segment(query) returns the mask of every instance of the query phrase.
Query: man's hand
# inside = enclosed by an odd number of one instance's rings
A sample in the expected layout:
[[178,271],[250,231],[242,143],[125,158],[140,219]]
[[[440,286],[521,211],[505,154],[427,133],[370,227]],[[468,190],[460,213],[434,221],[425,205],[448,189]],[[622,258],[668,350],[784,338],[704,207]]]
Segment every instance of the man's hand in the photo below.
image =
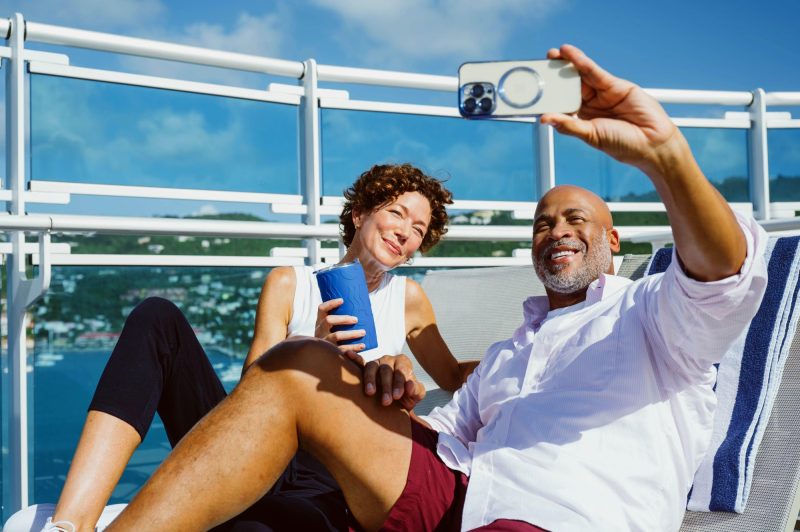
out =
[[415,377],[412,364],[408,357],[401,354],[393,356],[387,355],[376,360],[365,363],[362,357],[354,351],[348,351],[344,354],[363,367],[363,375],[364,393],[371,397],[380,391],[381,397],[381,402],[385,407],[390,405],[397,400],[403,408],[410,411],[426,396],[425,388]]
[[722,196],[705,177],[698,165],[686,140],[658,102],[633,83],[616,77],[605,71],[574,46],[564,45],[559,49],[551,49],[548,54],[549,59],[563,59],[571,62],[579,72],[582,82],[582,103],[576,117],[560,114],[542,114],[541,123],[552,125],[561,133],[576,137],[622,162],[633,165],[649,176],[665,206],[672,229],[676,250],[685,272],[694,279],[709,282],[729,277],[740,270],[746,256],[746,240],[731,209]]
[[366,335],[365,329],[358,329],[343,331],[331,332],[332,327],[339,325],[351,325],[355,324],[359,321],[355,316],[330,314],[329,313],[343,304],[343,299],[339,298],[323,302],[319,305],[317,319],[315,329],[315,336],[325,340],[335,345],[344,353],[348,351],[361,351],[365,349],[365,344],[351,344],[339,345],[339,342],[360,338]]
[[560,49],[549,49],[547,56],[551,59],[563,59],[571,62],[579,72],[582,82],[582,105],[576,117],[563,114],[546,114],[541,117],[541,123],[552,125],[561,133],[580,138],[590,145],[603,151],[617,160],[636,166],[644,170],[659,162],[661,148],[678,134],[678,130],[659,103],[639,87],[629,81],[618,78],[605,71],[576,47],[564,44]]

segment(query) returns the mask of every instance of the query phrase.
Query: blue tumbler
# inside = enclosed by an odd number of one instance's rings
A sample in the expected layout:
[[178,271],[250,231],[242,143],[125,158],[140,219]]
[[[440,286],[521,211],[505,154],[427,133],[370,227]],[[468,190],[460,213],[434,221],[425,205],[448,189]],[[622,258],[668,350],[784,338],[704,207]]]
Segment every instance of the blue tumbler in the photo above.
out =
[[366,350],[376,348],[378,344],[369,295],[364,272],[358,260],[350,263],[339,264],[324,268],[315,273],[323,302],[338,298],[343,299],[343,304],[331,312],[332,314],[355,316],[358,320],[357,324],[347,325],[337,325],[332,328],[332,332],[360,329],[366,330],[365,337],[341,341],[339,345],[347,345],[363,343]]

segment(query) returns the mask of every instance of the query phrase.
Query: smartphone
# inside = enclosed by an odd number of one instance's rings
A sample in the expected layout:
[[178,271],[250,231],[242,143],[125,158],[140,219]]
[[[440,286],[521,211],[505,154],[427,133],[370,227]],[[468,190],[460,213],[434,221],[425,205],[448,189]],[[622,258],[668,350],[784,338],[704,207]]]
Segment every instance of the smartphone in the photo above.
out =
[[469,62],[461,65],[458,72],[459,84],[459,111],[464,118],[489,118],[533,116],[551,112],[566,113],[578,112],[581,102],[581,80],[576,68],[569,62],[562,60],[524,60],[520,61],[503,61]]

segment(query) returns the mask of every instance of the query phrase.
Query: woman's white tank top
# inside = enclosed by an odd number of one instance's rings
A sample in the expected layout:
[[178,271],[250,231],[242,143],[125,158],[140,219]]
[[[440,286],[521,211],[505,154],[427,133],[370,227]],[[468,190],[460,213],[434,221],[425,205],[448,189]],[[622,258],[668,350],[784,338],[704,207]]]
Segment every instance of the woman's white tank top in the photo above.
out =
[[[384,355],[394,355],[402,352],[406,336],[405,315],[405,299],[406,277],[386,273],[377,289],[369,293],[378,342],[378,347],[360,353],[366,362]],[[320,291],[313,273],[314,269],[308,266],[295,266],[296,286],[291,320],[288,326],[288,335],[314,336],[318,307],[322,302]]]

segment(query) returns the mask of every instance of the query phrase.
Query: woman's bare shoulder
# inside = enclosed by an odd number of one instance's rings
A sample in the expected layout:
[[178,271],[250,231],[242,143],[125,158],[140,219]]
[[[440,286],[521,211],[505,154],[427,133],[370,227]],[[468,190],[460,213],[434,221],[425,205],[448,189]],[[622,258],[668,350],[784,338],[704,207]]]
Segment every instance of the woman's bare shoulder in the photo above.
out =
[[294,281],[296,277],[294,267],[290,266],[279,266],[272,269],[267,278],[272,278],[276,281],[284,281],[289,280]]

